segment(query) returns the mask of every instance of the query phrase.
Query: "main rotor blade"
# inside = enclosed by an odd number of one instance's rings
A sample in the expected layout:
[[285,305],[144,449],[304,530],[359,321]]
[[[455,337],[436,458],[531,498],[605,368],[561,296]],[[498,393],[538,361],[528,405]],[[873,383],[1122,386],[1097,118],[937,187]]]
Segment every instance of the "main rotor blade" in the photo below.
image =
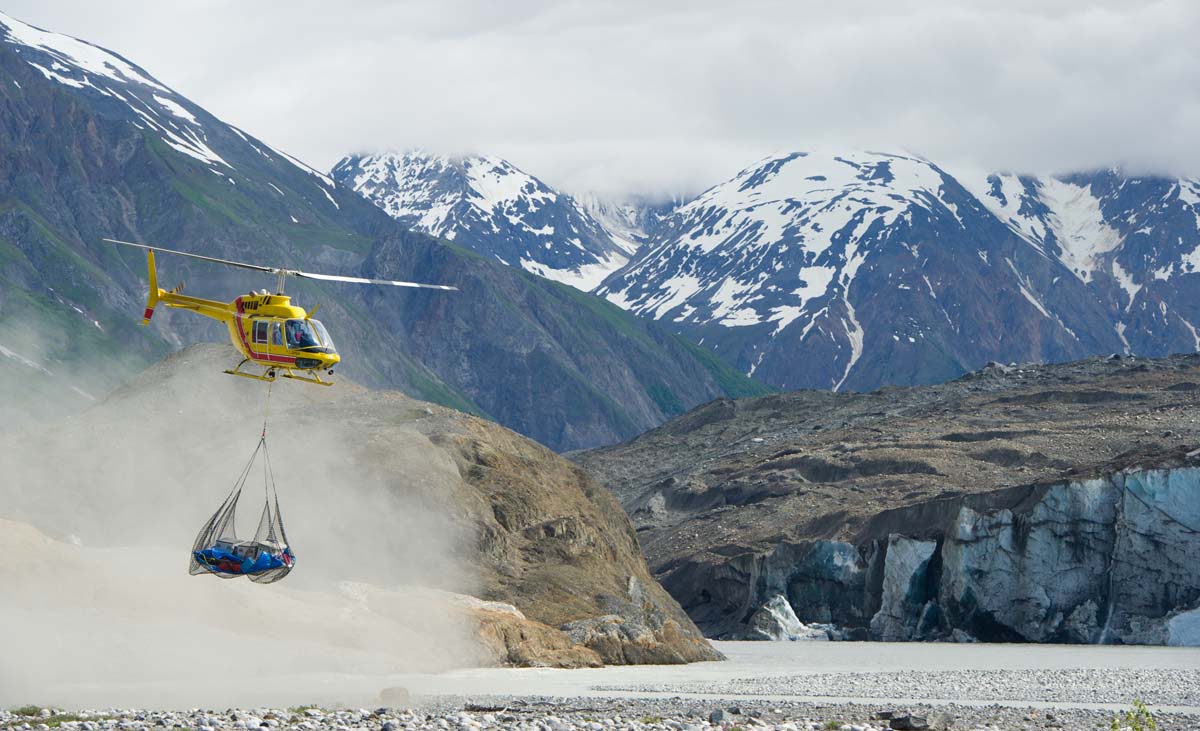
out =
[[422,288],[452,291],[457,291],[457,288],[452,286],[389,280],[372,279],[339,275],[319,274],[243,263],[137,243],[105,238],[106,242],[179,255],[220,264],[269,273],[320,280],[348,283],[373,284],[415,288]]
[[105,238],[103,241],[139,248],[184,256],[220,264],[271,273],[277,273],[278,269],[270,267],[249,264],[227,260],[153,246],[119,240]]
[[452,291],[458,291],[458,288],[453,286],[399,281],[374,279],[337,275],[320,274],[298,271],[291,271],[290,273],[298,277],[338,282],[368,284],[387,285],[401,287],[422,288]]

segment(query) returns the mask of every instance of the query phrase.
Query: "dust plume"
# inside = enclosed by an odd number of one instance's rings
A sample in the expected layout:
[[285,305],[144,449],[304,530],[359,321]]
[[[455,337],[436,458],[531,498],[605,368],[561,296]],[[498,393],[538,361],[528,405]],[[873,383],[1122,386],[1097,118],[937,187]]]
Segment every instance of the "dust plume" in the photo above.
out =
[[[465,593],[472,589],[462,560],[470,528],[457,519],[452,496],[462,483],[454,462],[412,425],[417,403],[397,397],[388,403],[347,383],[328,390],[282,380],[273,386],[220,374],[236,360],[228,347],[198,346],[171,357],[84,411],[40,427],[0,433],[0,648],[0,705],[32,703],[66,706],[217,706],[337,702],[330,689],[349,683],[369,701],[391,675],[473,664],[478,660],[468,621],[420,586]],[[228,493],[259,439],[270,390],[268,444],[288,536],[297,556],[297,569],[281,583],[268,586],[187,574],[188,553],[198,531]],[[262,507],[264,484],[260,462],[247,481],[239,508],[239,536],[252,534]],[[15,369],[0,371],[0,395],[20,389]]]

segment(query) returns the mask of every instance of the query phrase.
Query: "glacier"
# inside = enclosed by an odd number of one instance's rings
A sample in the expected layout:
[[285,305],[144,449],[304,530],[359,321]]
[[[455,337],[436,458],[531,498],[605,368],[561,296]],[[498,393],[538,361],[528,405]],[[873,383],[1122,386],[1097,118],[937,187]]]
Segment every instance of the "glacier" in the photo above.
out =
[[721,575],[685,572],[689,579],[713,593],[708,605],[689,609],[709,637],[789,640],[799,626],[830,625],[829,636],[888,641],[944,640],[1173,645],[1200,646],[1200,467],[1198,449],[1179,465],[1134,467],[1095,477],[1016,487],[940,500],[881,512],[854,538],[781,543],[768,551],[711,569]]

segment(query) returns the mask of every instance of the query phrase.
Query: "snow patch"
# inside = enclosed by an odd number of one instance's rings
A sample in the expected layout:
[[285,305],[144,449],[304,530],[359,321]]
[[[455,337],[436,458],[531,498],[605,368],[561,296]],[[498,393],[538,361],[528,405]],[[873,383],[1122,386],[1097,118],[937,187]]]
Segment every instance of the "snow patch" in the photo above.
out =
[[1123,345],[1123,351],[1125,355],[1131,353],[1131,347],[1125,335],[1127,325],[1123,322],[1117,322],[1114,328],[1115,331]]
[[568,285],[585,292],[590,292],[598,287],[610,274],[623,266],[628,260],[620,254],[613,253],[608,257],[593,264],[583,265],[573,269],[553,269],[539,262],[523,258],[520,261],[520,266],[527,271],[552,280]]
[[[266,144],[266,147],[288,161],[301,170],[317,178],[330,188],[334,188],[335,184],[332,178],[290,155]],[[260,153],[269,158],[266,154],[259,150]]]
[[198,124],[197,119],[181,105],[174,101],[156,94],[152,98],[172,114],[194,124]]
[[[69,389],[86,400],[93,401],[97,401],[96,397],[89,393],[74,385],[70,385]],[[72,536],[77,544],[79,544],[79,538]]]
[[[131,64],[117,56],[91,44],[72,37],[39,29],[0,13],[0,23],[8,40],[13,43],[37,49],[46,53],[60,63],[73,66],[81,71],[121,83],[136,82],[169,93],[168,89],[147,76]],[[55,75],[60,82],[67,83],[64,77]],[[39,67],[46,74],[45,68]]]
[[970,176],[962,176],[958,179],[986,208],[1023,239],[1042,252],[1048,229],[1040,218],[1022,213],[1022,209],[1037,199],[1036,192],[1017,176],[1009,174],[989,176],[987,180],[981,182]]
[[844,301],[849,321],[841,320],[851,347],[851,354],[842,377],[833,387],[833,391],[840,391],[851,371],[862,355],[863,349],[864,332],[857,319],[855,310],[847,296]]
[[685,302],[702,288],[702,281],[697,277],[685,274],[678,274],[664,283],[657,296],[652,298],[645,309],[649,310],[655,319],[660,319],[676,307]]
[[1128,302],[1125,308],[1125,312],[1129,312],[1133,305],[1137,294],[1143,286],[1135,284],[1131,275],[1120,266],[1119,262],[1113,259],[1112,266],[1112,272],[1119,285],[1126,293],[1128,297]]
[[1197,331],[1197,328],[1184,318],[1180,317],[1179,319],[1192,336],[1194,341],[1195,351],[1200,352],[1200,335]]
[[1059,248],[1058,258],[1084,282],[1089,282],[1094,272],[1098,270],[1103,256],[1117,248],[1123,242],[1119,232],[1107,225],[1099,204],[1099,200],[1092,195],[1090,189],[1063,182],[1053,178],[1048,178],[1040,182],[1039,188],[1042,200],[1051,211],[1049,222]]
[[721,324],[730,327],[745,326],[759,324],[761,320],[753,308],[740,306],[745,302],[747,294],[753,295],[758,287],[756,282],[745,283],[730,277],[723,281],[717,291],[711,295],[710,300],[714,306],[712,317]]
[[54,375],[48,370],[40,364],[35,361],[20,354],[0,344],[0,355],[15,361],[28,367],[48,375]]
[[1029,287],[1026,278],[1021,275],[1012,262],[1012,261],[1006,258],[1005,261],[1016,277],[1018,282],[1018,286],[1023,297],[1035,307],[1042,315],[1048,319],[1054,319],[1048,311],[1036,297],[1034,296]]
[[833,281],[837,271],[834,267],[822,266],[815,266],[802,269],[798,275],[803,284],[791,293],[800,299],[798,305],[785,305],[772,308],[772,314],[767,320],[778,322],[774,334],[778,333],[789,325],[803,313],[806,306],[813,299],[824,296]]

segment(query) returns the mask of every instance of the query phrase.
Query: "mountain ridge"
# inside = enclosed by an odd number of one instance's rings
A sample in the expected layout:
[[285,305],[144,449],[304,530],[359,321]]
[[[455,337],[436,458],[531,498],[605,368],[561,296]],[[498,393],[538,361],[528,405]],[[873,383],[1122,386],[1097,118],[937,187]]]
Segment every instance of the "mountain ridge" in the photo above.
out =
[[453,241],[503,262],[586,291],[593,289],[605,276],[624,265],[637,247],[628,225],[617,235],[574,198],[559,192],[502,158],[486,155],[437,156],[418,149],[399,153],[351,155],[336,163],[331,173],[336,180],[370,200],[395,219],[416,230]]
[[[623,308],[658,321],[702,346],[742,373],[775,387],[867,390],[881,386],[933,383],[960,375],[989,362],[1058,362],[1113,352],[1159,355],[1200,349],[1200,302],[1186,282],[1200,262],[1200,181],[1126,175],[1116,168],[1061,176],[962,175],[917,155],[849,150],[783,153],[765,158],[690,200],[657,205],[635,199],[623,204],[584,194],[571,199],[614,238],[637,248],[631,259],[592,290]],[[450,215],[440,224],[455,232],[495,226],[506,214],[467,220]],[[477,244],[471,247],[543,275],[548,271],[526,259],[515,261]],[[527,252],[540,245],[535,237],[518,233],[507,242]],[[522,172],[512,185],[535,179]],[[420,185],[415,195],[428,199],[430,192]],[[586,289],[590,282],[580,278],[571,283]]]
[[[798,153],[769,156],[675,210],[637,257],[595,290],[629,310],[660,320],[705,345],[743,372],[780,388],[872,389],[880,386],[931,383],[960,375],[991,361],[1064,361],[1096,354],[1130,352],[1157,355],[1200,348],[1193,323],[1200,321],[1200,296],[1172,279],[1195,275],[1200,248],[1200,185],[1189,179],[1125,178],[1111,170],[1045,179],[992,176],[981,182],[957,177],[924,158],[886,153]],[[1023,195],[1015,205],[1003,194],[1016,180]]]

